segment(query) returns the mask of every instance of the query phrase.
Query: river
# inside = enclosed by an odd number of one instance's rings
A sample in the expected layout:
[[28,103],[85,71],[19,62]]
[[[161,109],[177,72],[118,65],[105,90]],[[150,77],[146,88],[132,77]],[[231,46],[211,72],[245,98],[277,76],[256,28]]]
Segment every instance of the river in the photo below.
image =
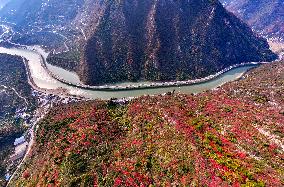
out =
[[[27,64],[30,71],[30,75],[33,80],[34,84],[38,87],[42,89],[55,90],[55,89],[64,88],[69,94],[83,97],[91,99],[99,99],[122,98],[135,97],[145,95],[152,95],[164,93],[175,90],[182,93],[199,93],[208,90],[213,89],[227,82],[235,80],[242,76],[245,72],[256,65],[252,65],[235,68],[221,75],[214,79],[201,83],[196,84],[177,87],[178,86],[169,87],[140,89],[115,91],[107,91],[89,90],[82,88],[77,88],[63,83],[57,80],[50,75],[42,65],[41,61],[41,57],[39,53],[32,50],[19,48],[8,48],[0,47],[0,53],[4,53],[14,55],[22,56],[28,60]],[[61,77],[61,78],[73,83],[79,83],[79,79],[76,73],[67,71],[61,68],[47,64],[48,69],[54,74]],[[41,55],[46,56],[42,51]]]

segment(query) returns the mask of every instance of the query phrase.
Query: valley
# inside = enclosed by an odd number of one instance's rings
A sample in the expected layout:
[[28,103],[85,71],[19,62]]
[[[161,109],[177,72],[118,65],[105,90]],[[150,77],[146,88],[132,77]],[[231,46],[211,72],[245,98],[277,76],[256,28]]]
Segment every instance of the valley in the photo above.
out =
[[0,186],[14,187],[29,186],[209,186],[231,186],[235,187],[248,186],[267,186],[280,187],[284,185],[284,133],[283,129],[284,121],[284,49],[283,30],[281,26],[281,1],[268,2],[264,0],[257,2],[227,0],[222,1],[192,0],[171,1],[131,0],[116,1],[78,0],[10,0],[4,2],[0,13]]
[[[213,87],[208,86],[212,80],[207,83],[207,82],[195,85],[196,91],[193,86],[188,86],[188,92],[179,89],[175,92],[178,94],[176,97],[181,97],[179,93],[197,93],[205,91],[211,89],[216,90],[208,92],[211,93],[218,92],[220,90],[225,93],[230,94],[230,97],[243,98],[246,96],[251,96],[245,100],[252,100],[253,102],[260,101],[262,105],[266,105],[269,97],[269,105],[277,106],[278,110],[281,110],[282,102],[281,90],[276,92],[281,95],[278,95],[275,99],[275,95],[263,95],[264,91],[268,88],[278,88],[281,83],[282,77],[280,77],[276,80],[281,81],[273,86],[268,86],[273,82],[264,76],[270,75],[266,72],[273,68],[273,66],[277,66],[272,69],[278,69],[278,72],[282,72],[280,68],[283,64],[280,62],[275,62],[274,65],[269,64],[260,66],[262,67],[248,72],[240,81],[236,81],[232,83],[225,84],[228,81],[232,81],[236,79],[241,77],[249,68],[244,70],[235,75],[229,71],[229,74],[233,75],[232,79],[225,79],[225,82],[222,82],[222,76],[217,78],[217,82],[221,80],[221,82]],[[32,49],[37,50],[37,53],[41,51],[42,55],[46,57],[48,55],[37,47],[32,47],[29,49],[13,49],[1,48],[1,52],[20,55],[28,59],[30,63],[35,63],[31,65],[26,64],[28,69],[36,67],[41,67],[41,71],[40,71],[30,70],[31,72],[34,71],[35,74],[29,78],[37,82],[31,81],[34,89],[36,89],[44,94],[39,98],[46,98],[39,103],[42,103],[39,108],[41,112],[37,115],[35,115],[33,126],[30,133],[31,137],[29,147],[26,152],[25,157],[20,166],[25,167],[25,163],[29,161],[29,155],[33,151],[32,146],[37,145],[34,141],[34,133],[32,129],[35,127],[40,128],[41,126],[37,121],[41,119],[52,107],[53,105],[57,105],[62,102],[69,103],[69,102],[73,103],[77,100],[81,100],[82,94],[85,90],[79,91],[78,99],[67,94],[67,96],[65,91],[61,92],[59,88],[53,87],[57,84],[54,84],[56,80],[51,81],[52,79],[46,70],[42,66],[42,63],[40,63],[41,58]],[[256,88],[251,86],[256,84],[255,80],[249,77],[253,75],[255,70],[260,70],[256,75],[260,75],[259,80],[263,85],[261,91],[256,91]],[[280,43],[270,42],[271,48],[280,54],[283,52],[283,45]],[[129,105],[124,103],[135,101],[141,99],[139,98],[130,100],[126,98],[126,99],[117,100],[116,102],[125,104],[117,104],[123,106]],[[99,98],[104,99],[106,93],[97,91],[99,94],[92,99]],[[159,90],[156,94],[162,93],[175,94],[171,92],[173,88],[168,89],[170,90]],[[21,170],[14,173],[12,182],[13,184],[14,177],[17,178],[18,173],[21,173]],[[159,98],[168,97],[167,95],[161,96],[152,96],[149,98]],[[140,91],[139,89],[138,93],[140,94],[133,96],[136,97],[140,95],[148,95]],[[248,94],[247,89],[251,89],[255,95]],[[264,85],[262,80],[261,82],[261,77],[267,81]],[[242,82],[248,82],[248,85],[242,86]],[[137,94],[137,90],[130,90],[127,92],[133,92]],[[43,84],[42,80],[47,80],[48,84]],[[277,142],[281,148],[281,140],[277,140]],[[111,98],[118,95],[112,95],[107,98]],[[120,93],[122,91],[113,91],[112,94],[116,92]],[[45,76],[34,76],[39,74],[43,75]],[[202,90],[202,84],[205,84],[204,88]],[[126,97],[126,93],[122,93],[123,96]],[[199,93],[197,97],[203,97]],[[281,135],[282,132],[279,132],[277,136]],[[61,86],[67,86],[63,84],[60,83]],[[251,82],[246,80],[254,80]],[[74,87],[71,89],[79,89]],[[241,95],[236,95],[237,92]],[[259,100],[254,99],[259,97]],[[262,84],[257,83],[258,86]],[[36,66],[37,63],[40,66]],[[237,90],[243,90],[240,92]],[[247,93],[244,95],[241,93]],[[82,105],[85,105],[84,101]],[[260,131],[264,133],[266,131]],[[152,88],[151,90],[156,90]],[[222,84],[226,85],[221,86]],[[269,134],[270,136],[274,135]],[[45,95],[47,94],[51,96]]]
[[[82,96],[87,98],[98,99],[104,99],[130,97],[136,97],[149,94],[151,95],[169,92],[175,90],[180,91],[184,93],[196,93],[215,88],[229,81],[237,79],[244,73],[249,69],[255,66],[253,64],[242,67],[236,68],[232,68],[232,70],[220,72],[218,77],[213,76],[199,80],[193,80],[188,82],[189,86],[186,86],[186,82],[183,83],[185,86],[177,86],[182,83],[176,82],[172,82],[172,88],[168,82],[169,85],[164,85],[165,89],[162,85],[167,83],[139,83],[133,85],[130,85],[134,83],[124,83],[111,86],[107,85],[103,87],[94,88],[94,90],[91,90],[87,87],[78,88],[75,83],[80,84],[79,80],[74,73],[69,72],[58,68],[56,68],[58,77],[64,73],[66,74],[65,78],[72,78],[71,82],[74,81],[72,87],[72,83],[63,83],[52,77],[47,69],[43,65],[41,56],[36,52],[32,50],[20,49],[6,49],[8,48],[0,48],[0,53],[6,53],[19,55],[24,57],[28,60],[27,64],[30,76],[35,89],[48,93],[54,94],[58,93],[62,95],[66,94],[70,96]],[[139,88],[138,85],[140,84],[143,86],[145,84],[145,89]],[[123,91],[123,88],[128,88],[132,90],[127,90]],[[41,55],[46,56],[47,54],[42,53]],[[50,66],[49,69],[55,68]],[[99,91],[102,90],[110,90],[108,91]],[[66,91],[61,92],[61,89]],[[192,83],[196,82],[196,84]]]
[[[15,23],[13,37],[10,38],[10,42],[28,45],[42,45],[51,52],[48,59],[50,63],[74,71],[79,75],[80,81],[87,85],[96,86],[121,82],[137,82],[141,81],[150,82],[160,82],[183,81],[202,78],[216,73],[232,66],[248,62],[274,61],[277,57],[269,49],[267,42],[253,33],[250,28],[224,9],[218,0],[213,2],[191,0],[187,2],[155,2],[148,0],[142,3],[124,1],[114,2],[103,1],[99,3],[95,0],[79,0],[69,4],[67,0],[60,3],[66,7],[66,12],[62,13],[58,0],[49,1],[45,0],[18,3],[18,0],[12,0],[0,14],[3,20]],[[172,15],[162,14],[169,9]],[[34,7],[32,11],[28,5]],[[32,17],[37,18],[34,23]],[[131,6],[136,7],[131,10]],[[15,14],[12,10],[16,10]]]
[[195,95],[186,95],[179,93],[151,96],[144,96],[123,103],[114,101],[87,101],[55,107],[40,121],[32,151],[27,158],[20,171],[11,182],[11,186],[17,186],[33,184],[42,185],[89,185],[109,186],[162,185],[182,184],[187,185],[238,186],[242,185],[247,186],[255,185],[260,186],[280,186],[284,183],[283,156],[284,147],[283,140],[283,79],[283,62],[278,61],[253,69],[240,80],[228,83],[214,90]]

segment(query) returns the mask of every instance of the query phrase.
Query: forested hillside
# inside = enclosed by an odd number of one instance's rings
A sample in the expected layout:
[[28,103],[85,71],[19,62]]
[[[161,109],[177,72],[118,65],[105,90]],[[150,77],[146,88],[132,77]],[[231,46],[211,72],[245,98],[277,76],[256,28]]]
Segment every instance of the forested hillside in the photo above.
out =
[[146,96],[135,99],[126,104],[119,104],[112,101],[95,101],[85,102],[56,107],[40,122],[35,144],[29,159],[13,184],[15,186],[44,185],[67,186],[91,186],[95,185],[108,186],[165,186],[186,185],[202,186],[284,186],[283,156],[284,148],[283,141],[284,107],[283,92],[283,62],[265,65],[250,71],[242,80],[229,83],[215,90],[196,95],[185,95],[174,93],[157,96]]
[[18,137],[24,132],[23,123],[30,118],[28,117],[36,107],[36,99],[32,95],[32,89],[28,82],[25,67],[22,58],[4,54],[0,54],[0,116],[0,186],[4,186],[5,182],[4,176],[6,171],[8,155],[12,153],[14,140]]
[[260,0],[256,1],[246,0],[221,0],[225,5],[225,7],[247,23],[255,30],[259,33],[269,37],[279,37],[284,38],[284,1],[280,0]]
[[85,84],[95,85],[123,81],[129,81],[148,80],[157,81],[180,80],[199,78],[213,73],[231,65],[244,62],[257,61],[272,61],[275,57],[269,50],[268,45],[264,39],[258,37],[251,31],[249,27],[239,20],[232,14],[227,12],[218,1],[199,0],[179,1],[154,1],[150,0],[138,1],[126,1],[105,1],[93,4],[92,21],[86,32],[89,37],[85,43],[84,47],[83,56],[79,69],[80,78]]
[[267,42],[252,32],[250,28],[232,14],[226,11],[218,0],[211,1],[207,0],[158,1],[146,0],[140,1],[134,0],[114,1],[80,0],[72,1],[66,0],[62,1],[56,0],[33,0],[16,4],[16,12],[8,8],[18,0],[12,0],[6,7],[1,15],[2,19],[17,23],[15,28],[20,34],[15,34],[12,39],[13,42],[29,45],[40,44],[45,46],[50,50],[60,51],[59,55],[50,53],[50,63],[66,68],[77,71],[83,83],[90,85],[96,85],[127,81],[139,81],[143,80],[156,81],[183,80],[199,78],[207,76],[235,64],[254,61],[272,61],[277,57],[269,49]]

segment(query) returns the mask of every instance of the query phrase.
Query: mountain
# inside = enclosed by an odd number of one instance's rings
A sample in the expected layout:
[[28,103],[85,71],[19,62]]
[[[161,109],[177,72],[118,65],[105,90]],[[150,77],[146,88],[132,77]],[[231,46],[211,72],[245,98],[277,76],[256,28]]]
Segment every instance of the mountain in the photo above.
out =
[[15,138],[19,138],[24,133],[25,129],[24,124],[30,120],[30,116],[33,112],[37,105],[37,100],[32,95],[33,88],[28,84],[28,78],[26,72],[24,63],[22,58],[18,56],[14,56],[6,54],[0,54],[0,104],[1,102],[0,109],[0,186],[5,186],[6,181],[5,179],[5,175],[7,171],[12,173],[14,170],[9,159],[14,150],[14,144]]
[[247,23],[257,31],[262,34],[270,37],[273,36],[284,37],[284,1],[282,0],[226,0],[222,0],[222,1],[227,9],[235,14]]
[[243,62],[258,61],[272,61],[276,56],[272,54],[266,41],[253,33],[250,28],[238,19],[232,14],[227,12],[218,1],[200,0],[183,0],[179,1],[159,0],[155,1],[151,0],[145,0],[141,1],[133,0],[125,0],[123,1],[102,1],[98,2],[94,1],[83,11],[90,15],[85,29],[86,41],[83,39],[83,49],[81,62],[79,68],[79,74],[81,79],[85,84],[94,85],[123,81],[151,80],[156,81],[181,80],[199,78],[213,73],[231,65]]
[[66,50],[66,42],[71,49],[71,44],[73,47],[74,40],[81,31],[78,32],[76,28],[71,25],[72,21],[76,16],[84,2],[83,0],[12,0],[6,4],[0,12],[0,18],[4,23],[9,25],[13,30],[13,36],[10,40],[15,43],[19,43],[27,45],[43,45],[51,51],[61,52]]
[[[26,28],[27,26],[28,28],[30,24],[28,22],[29,15],[31,15],[38,11],[41,5],[42,0],[36,1],[32,1],[34,0],[29,1],[23,0],[11,0],[1,9],[0,14],[1,20],[11,22],[16,24],[16,27],[14,28],[20,28],[24,26]],[[36,22],[36,18],[34,15],[34,20],[32,21]]]
[[215,90],[196,95],[187,95],[168,93],[167,95],[147,96],[137,98],[125,104],[121,104],[110,101],[88,101],[55,107],[39,122],[34,145],[25,162],[12,182],[10,186],[158,186],[230,186],[234,187],[247,186],[284,186],[283,154],[284,116],[283,106],[284,62],[267,64],[252,70],[241,80],[229,83]]
[[[40,44],[48,46],[51,51],[54,47],[61,50],[63,56],[51,54],[49,59],[51,63],[77,71],[82,82],[89,85],[97,85],[125,81],[137,81],[141,80],[160,81],[193,79],[207,76],[235,64],[253,61],[272,61],[277,57],[270,50],[266,41],[253,33],[250,28],[231,13],[227,12],[218,0],[183,0],[179,1],[161,0],[145,0],[141,1],[133,0],[121,0],[117,1],[101,0],[77,0],[73,1],[67,0],[25,0],[13,11],[2,12],[1,19],[16,22],[16,30],[21,30],[11,40],[16,43],[23,43],[29,45]],[[19,0],[12,0],[5,6],[8,7]],[[6,11],[10,9],[3,7]],[[24,35],[25,31],[29,34]]]
[[58,27],[63,26],[69,22],[74,19],[77,14],[77,12],[84,1],[82,0],[40,0],[12,0],[6,4],[0,12],[0,17],[5,20],[16,23],[18,28],[22,27],[23,28],[32,27],[30,26],[37,27],[47,28],[53,25]]

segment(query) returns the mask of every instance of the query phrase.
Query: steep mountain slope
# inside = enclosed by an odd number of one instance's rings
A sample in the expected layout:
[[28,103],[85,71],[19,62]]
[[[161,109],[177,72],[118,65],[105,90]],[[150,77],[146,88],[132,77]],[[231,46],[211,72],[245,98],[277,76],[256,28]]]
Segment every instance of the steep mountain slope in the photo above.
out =
[[23,125],[29,118],[36,106],[37,101],[32,95],[32,89],[28,82],[28,81],[22,57],[17,57],[5,54],[0,54],[0,120],[0,186],[5,186],[5,173],[7,172],[8,160],[10,154],[12,154],[15,138],[20,137],[24,131]]
[[24,28],[33,26],[45,28],[53,25],[57,26],[63,26],[73,20],[77,14],[77,12],[83,4],[84,0],[12,0],[6,4],[0,12],[0,17],[8,21],[16,23],[18,28]]
[[235,14],[246,22],[251,26],[257,31],[265,35],[272,36],[279,36],[284,37],[284,0],[221,0],[225,5],[227,9]]
[[[1,21],[4,21],[4,24],[8,24],[11,26],[14,32],[11,41],[15,43],[19,43],[27,45],[41,45],[45,46],[51,51],[61,52],[66,51],[72,48],[72,46],[76,46],[74,42],[74,38],[77,38],[81,31],[71,25],[72,22],[81,8],[85,0],[11,0],[0,12],[0,17]],[[9,24],[14,22],[16,24]]]
[[257,36],[243,23],[230,13],[227,12],[217,0],[183,0],[179,1],[161,0],[145,0],[141,1],[133,0],[114,1],[104,0],[78,0],[74,1],[66,0],[27,0],[17,3],[20,0],[12,0],[0,14],[1,18],[17,23],[16,28],[22,34],[15,34],[12,41],[29,45],[40,44],[47,46],[51,49],[56,48],[63,53],[62,58],[57,55],[52,56],[48,59],[54,64],[78,71],[82,82],[92,85],[125,81],[151,80],[156,81],[193,79],[206,76],[234,64],[252,61],[270,61],[276,58],[269,49],[267,42]]
[[81,61],[80,70],[80,77],[83,82],[91,85],[121,81],[154,80],[177,80],[190,79],[204,76],[215,72],[231,65],[243,62],[256,61],[270,61],[276,57],[269,51],[266,41],[254,35],[248,27],[234,16],[226,11],[218,1],[200,0],[185,0],[179,1],[159,0],[129,1],[131,0],[117,1],[94,1],[90,0],[91,8],[90,7],[83,11],[91,15],[85,27],[87,41],[83,41],[84,45],[83,57]]
[[20,11],[21,6],[23,6],[24,1],[22,0],[13,0],[9,1],[7,4],[6,3],[3,7],[0,12],[0,16],[1,18],[6,20],[9,21],[16,21],[17,14],[20,14],[19,9]]
[[283,63],[268,64],[254,69],[241,80],[227,84],[216,90],[196,95],[168,94],[164,96],[146,96],[135,99],[128,104],[122,105],[111,102],[95,101],[85,102],[56,107],[40,122],[33,151],[29,154],[30,158],[24,166],[11,186],[152,186],[231,186],[235,187],[244,186],[272,186],[279,187],[284,185],[283,155],[284,151],[283,139],[284,135],[284,116],[283,105],[284,68]]

